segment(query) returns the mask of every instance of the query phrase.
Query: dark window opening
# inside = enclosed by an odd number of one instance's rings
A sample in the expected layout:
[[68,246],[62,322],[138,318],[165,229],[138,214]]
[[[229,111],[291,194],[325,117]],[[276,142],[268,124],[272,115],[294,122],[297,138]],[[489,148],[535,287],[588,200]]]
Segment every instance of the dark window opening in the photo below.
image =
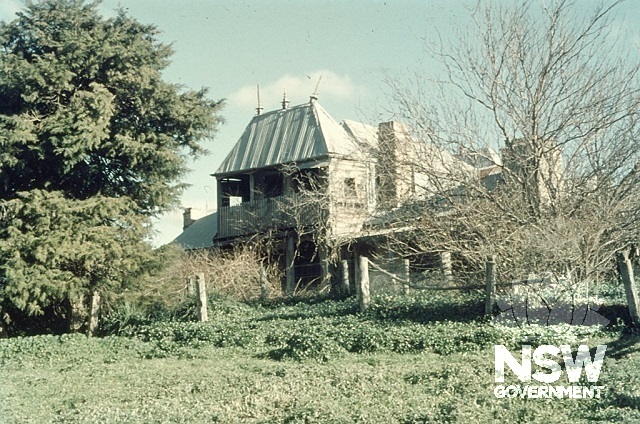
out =
[[233,206],[250,201],[249,176],[247,175],[241,175],[239,176],[223,178],[219,180],[221,207],[229,206]]
[[254,176],[254,194],[256,198],[271,198],[283,195],[283,175],[278,172],[270,172],[268,173],[259,173]]

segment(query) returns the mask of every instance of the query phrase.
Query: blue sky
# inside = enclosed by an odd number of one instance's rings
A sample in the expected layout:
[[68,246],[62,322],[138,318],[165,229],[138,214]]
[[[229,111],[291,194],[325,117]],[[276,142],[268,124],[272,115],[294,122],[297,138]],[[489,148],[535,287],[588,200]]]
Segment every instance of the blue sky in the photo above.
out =
[[[387,99],[384,79],[387,74],[401,79],[418,68],[428,72],[437,66],[428,60],[424,50],[425,40],[433,40],[439,33],[447,37],[455,26],[464,28],[470,19],[461,1],[431,0],[378,1],[372,0],[331,1],[291,0],[232,1],[228,0],[104,0],[99,8],[105,16],[111,16],[119,6],[143,23],[155,24],[162,32],[158,39],[172,44],[175,51],[172,63],[164,74],[167,80],[195,89],[209,86],[211,98],[228,100],[222,113],[226,121],[214,139],[204,143],[211,154],[192,163],[193,170],[186,180],[191,186],[183,195],[182,206],[193,208],[196,218],[215,209],[215,180],[209,175],[216,170],[255,113],[256,101],[256,84],[260,84],[261,101],[265,111],[279,108],[284,90],[293,105],[307,102],[320,76],[319,101],[336,120],[349,119],[375,123],[392,118],[386,110]],[[640,46],[640,1],[629,1],[619,10],[617,23],[636,47]],[[177,210],[159,217],[154,244],[160,245],[170,241],[182,231],[182,210]],[[0,5],[0,20],[8,21],[23,6],[20,0],[1,0]],[[586,10],[597,1],[583,0],[576,3]]]

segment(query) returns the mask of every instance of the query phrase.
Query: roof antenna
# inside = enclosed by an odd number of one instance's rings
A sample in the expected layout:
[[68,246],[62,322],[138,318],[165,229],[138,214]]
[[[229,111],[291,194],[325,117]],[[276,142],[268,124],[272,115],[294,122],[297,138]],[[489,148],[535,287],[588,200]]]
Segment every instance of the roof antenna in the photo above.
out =
[[261,106],[260,95],[260,88],[258,83],[257,85],[257,99],[256,116],[261,114],[261,113],[263,109]]
[[313,101],[318,99],[318,89],[320,84],[323,77],[323,71],[320,75],[316,85],[314,91],[310,97],[310,101]]
[[288,109],[288,106],[290,102],[287,98],[286,95],[286,90],[283,90],[283,99],[281,105],[282,105],[282,109],[284,110]]

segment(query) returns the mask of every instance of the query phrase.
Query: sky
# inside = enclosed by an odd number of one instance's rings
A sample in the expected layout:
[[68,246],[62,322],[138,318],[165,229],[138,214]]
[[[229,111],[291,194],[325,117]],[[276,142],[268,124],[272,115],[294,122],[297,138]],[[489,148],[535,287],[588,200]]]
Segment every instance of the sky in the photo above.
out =
[[[284,91],[292,106],[307,102],[322,75],[318,88],[319,103],[338,121],[345,119],[374,123],[394,119],[387,107],[389,99],[385,78],[390,77],[402,80],[417,70],[428,72],[436,66],[425,53],[425,42],[450,35],[455,27],[464,28],[470,19],[462,1],[446,0],[351,0],[347,1],[301,0],[103,0],[99,9],[105,17],[113,16],[119,7],[144,24],[155,24],[162,32],[157,39],[174,47],[172,63],[164,72],[165,80],[193,89],[208,87],[211,99],[226,99],[222,112],[225,122],[214,138],[203,142],[210,154],[190,163],[192,171],[184,180],[191,186],[182,195],[181,207],[191,207],[195,218],[215,211],[215,179],[211,177],[236,142],[255,113],[257,102],[256,84],[260,85],[261,105],[265,112],[280,108]],[[153,244],[157,246],[170,242],[182,232],[182,209],[179,208],[156,219]],[[616,22],[635,45],[640,46],[640,1],[629,0],[620,8]],[[21,0],[0,0],[0,20],[10,21],[22,7]],[[594,0],[579,0],[576,7],[588,8],[598,2]]]

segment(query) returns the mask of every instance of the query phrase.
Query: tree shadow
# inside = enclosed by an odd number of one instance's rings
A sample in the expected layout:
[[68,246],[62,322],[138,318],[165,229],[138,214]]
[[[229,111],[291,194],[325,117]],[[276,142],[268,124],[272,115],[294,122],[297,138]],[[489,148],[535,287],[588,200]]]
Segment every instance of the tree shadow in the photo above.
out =
[[606,356],[618,360],[635,353],[640,353],[640,333],[633,334],[630,330],[624,330],[619,338],[613,342],[608,343]]

